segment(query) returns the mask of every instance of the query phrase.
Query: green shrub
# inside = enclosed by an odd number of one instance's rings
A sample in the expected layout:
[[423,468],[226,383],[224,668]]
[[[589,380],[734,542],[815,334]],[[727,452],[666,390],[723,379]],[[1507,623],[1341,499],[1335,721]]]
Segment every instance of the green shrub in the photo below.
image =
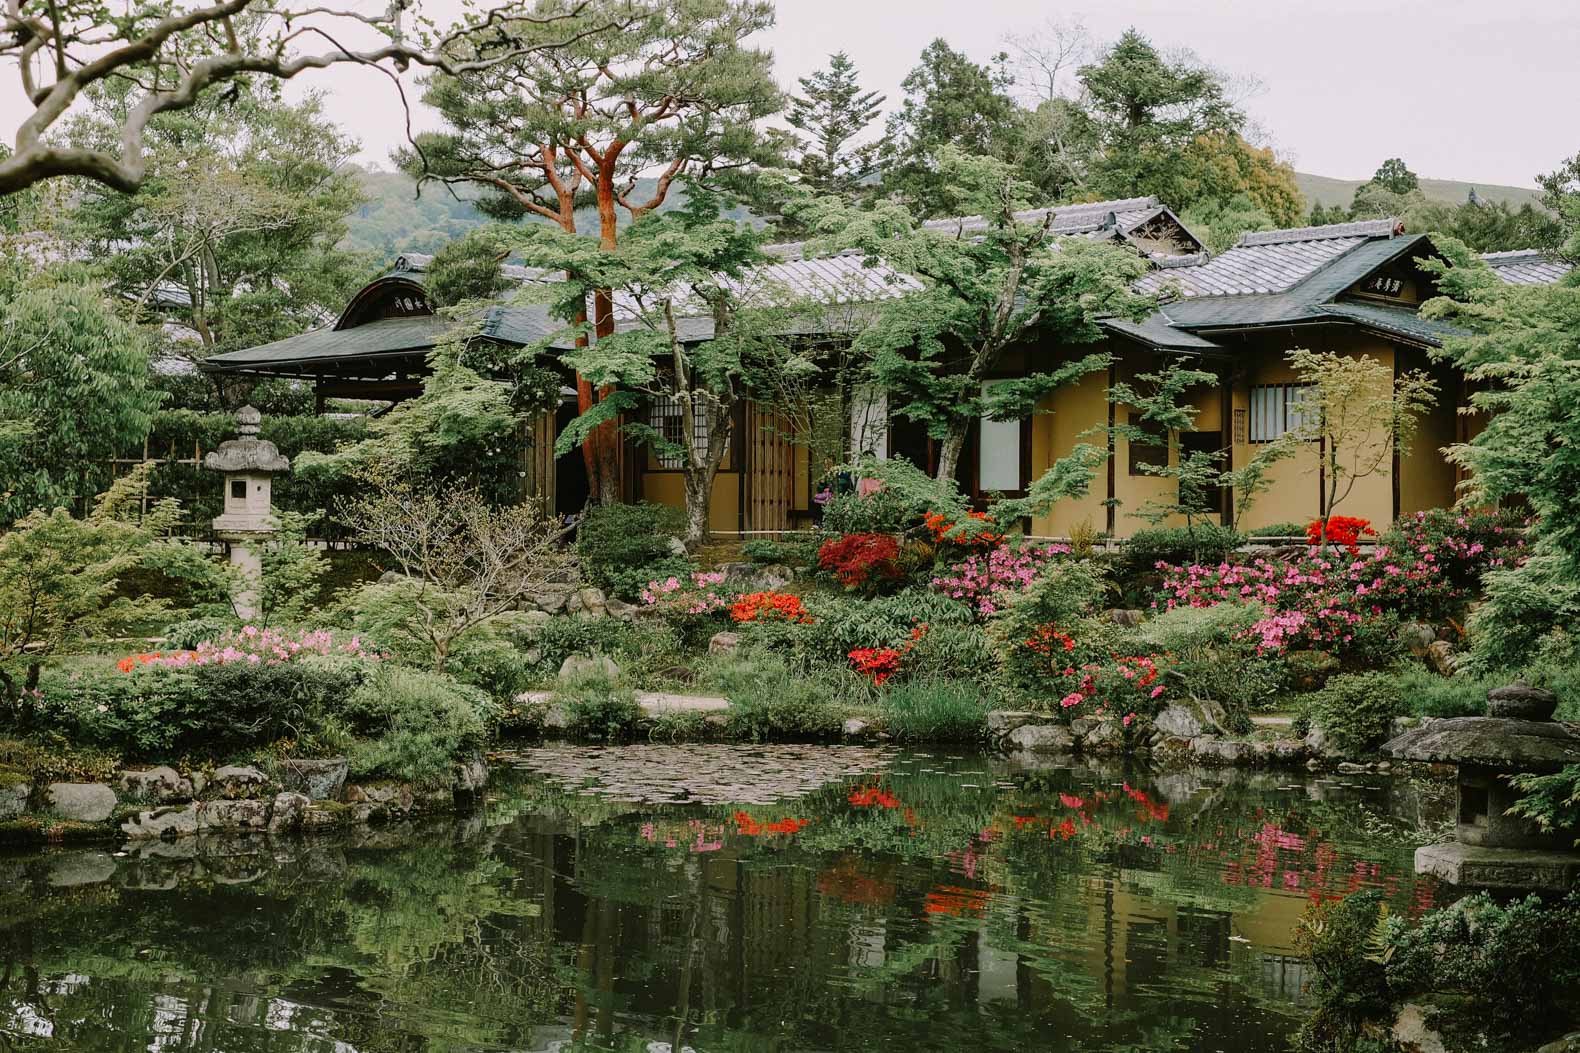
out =
[[202,643],[214,640],[237,629],[238,624],[234,619],[218,618],[199,618],[173,623],[165,626],[161,634],[164,639],[163,647],[172,650],[192,650]]
[[886,487],[867,494],[853,492],[833,495],[823,507],[821,529],[833,535],[874,533],[898,534],[919,525],[924,509],[911,503],[894,487]]
[[939,620],[930,622],[928,631],[917,640],[905,660],[904,670],[909,677],[919,680],[942,679],[964,676],[978,677],[978,694],[986,691],[999,661],[992,642],[983,626],[975,624]]
[[1355,1053],[1359,1036],[1369,1024],[1391,1019],[1392,1010],[1387,971],[1380,958],[1386,913],[1381,892],[1369,889],[1336,902],[1319,903],[1308,908],[1295,932],[1295,947],[1312,966],[1312,980],[1307,990],[1315,1005],[1298,1036],[1300,1048],[1318,1053]]
[[816,535],[802,538],[789,538],[778,540],[756,539],[745,542],[742,546],[743,555],[749,561],[758,565],[782,565],[794,567],[808,567],[816,565],[821,540]]
[[276,664],[225,663],[183,667],[143,666],[126,673],[79,671],[71,674],[51,673],[42,684],[40,723],[60,731],[74,742],[124,751],[130,756],[167,758],[187,752],[204,752],[214,755],[263,745],[284,737],[310,743],[327,714],[338,712],[361,686],[375,664],[352,658],[314,656]]
[[1222,562],[1242,544],[1244,539],[1235,531],[1214,524],[1202,523],[1189,530],[1183,527],[1151,528],[1137,531],[1123,546],[1113,564],[1115,575],[1126,605],[1146,607],[1162,581],[1155,567],[1160,562],[1176,566],[1196,564],[1214,566]]
[[648,581],[689,574],[695,567],[689,559],[675,551],[673,541],[684,533],[684,516],[682,510],[650,502],[592,507],[578,526],[576,548],[583,578],[625,600],[634,601]]
[[1271,524],[1251,529],[1246,532],[1246,537],[1251,539],[1274,538],[1298,538],[1303,540],[1306,536],[1306,525],[1292,522]]
[[886,730],[899,739],[912,742],[967,742],[981,740],[986,734],[986,716],[989,708],[980,687],[970,681],[918,680],[899,685],[886,692],[880,700]]
[[525,658],[532,659],[531,669],[536,682],[540,683],[557,675],[566,658],[574,654],[602,654],[616,661],[627,676],[638,679],[681,662],[681,639],[675,626],[651,618],[628,622],[612,618],[582,618],[571,616],[556,616],[548,619],[525,623],[509,637]]
[[413,783],[421,787],[449,786],[458,760],[467,751],[481,748],[494,707],[484,692],[461,684],[444,675],[383,663],[347,701],[343,711],[351,733],[358,737],[347,752],[351,774],[358,778],[389,778]]
[[[1579,1006],[1574,993],[1580,981],[1580,893],[1573,893],[1558,903],[1545,903],[1535,895],[1503,905],[1481,892],[1448,907],[1427,913],[1414,928],[1395,918],[1387,923],[1389,955],[1387,974],[1397,1000],[1428,993],[1454,996],[1459,1000],[1450,1012],[1432,1015],[1428,1022],[1474,1048],[1527,1048],[1560,1031]],[[1483,1036],[1495,1041],[1488,1047]]]
[[[989,623],[989,633],[997,648],[1007,686],[1041,697],[1056,689],[1050,681],[1062,668],[1109,660],[1120,636],[1117,627],[1094,616],[1109,590],[1098,565],[1086,560],[1047,563],[1036,579]],[[1073,647],[1053,653],[1035,643],[1045,632],[1056,632],[1068,636]]]
[[847,666],[849,651],[861,648],[900,647],[909,640],[914,629],[925,623],[931,629],[946,625],[969,625],[973,619],[970,609],[963,604],[925,589],[910,589],[891,596],[871,599],[813,594],[803,598],[812,623],[754,622],[741,626],[749,643],[806,661],[841,667]]
[[1486,600],[1470,616],[1466,626],[1471,643],[1470,658],[1477,669],[1489,671],[1519,669],[1539,659],[1544,652],[1574,646],[1574,626],[1580,623],[1580,583],[1574,580],[1568,563],[1559,553],[1539,552],[1531,555],[1523,565],[1490,570],[1482,577]]
[[1177,607],[1160,613],[1139,627],[1133,638],[1134,653],[1173,656],[1166,675],[1176,694],[1218,702],[1225,707],[1232,722],[1240,723],[1251,710],[1266,708],[1280,699],[1288,684],[1289,670],[1281,656],[1257,654],[1256,640],[1248,636],[1251,626],[1266,614],[1261,604],[1222,603],[1207,607]]
[[564,708],[570,731],[579,738],[613,742],[630,740],[643,714],[631,688],[600,677],[588,676],[562,685],[555,693],[555,702]]
[[1390,737],[1394,718],[1408,714],[1410,707],[1403,694],[1399,679],[1389,672],[1341,674],[1309,698],[1306,708],[1310,721],[1324,732],[1333,746],[1349,756],[1359,756],[1374,749]]
[[1507,683],[1507,677],[1479,677],[1467,674],[1445,677],[1416,664],[1399,666],[1393,673],[1399,694],[1415,716],[1440,718],[1485,715],[1488,690]]

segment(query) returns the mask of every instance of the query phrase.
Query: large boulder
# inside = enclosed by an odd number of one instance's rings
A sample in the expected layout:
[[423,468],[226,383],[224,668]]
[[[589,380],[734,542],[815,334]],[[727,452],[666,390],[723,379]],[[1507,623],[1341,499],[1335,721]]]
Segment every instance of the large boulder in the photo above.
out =
[[992,710],[986,716],[986,724],[989,735],[995,738],[1009,734],[1018,728],[1028,725],[1038,723],[1044,719],[1041,715],[1030,711]]
[[195,835],[198,831],[200,805],[177,805],[170,807],[141,812],[121,824],[121,830],[129,838],[135,840],[171,839],[183,836]]
[[607,596],[601,589],[587,585],[567,595],[565,607],[566,613],[583,618],[595,618],[607,616]]
[[1205,735],[1211,726],[1204,722],[1195,707],[1175,703],[1164,707],[1153,719],[1153,723],[1157,730],[1166,736],[1190,739]]
[[1104,611],[1100,616],[1102,620],[1121,627],[1132,628],[1140,626],[1146,618],[1143,611],[1136,609],[1124,609],[1116,608]]
[[226,765],[219,768],[214,772],[209,786],[218,795],[227,798],[242,798],[252,796],[267,787],[269,783],[268,777],[255,766]]
[[1551,720],[1559,701],[1557,695],[1550,691],[1532,686],[1522,681],[1488,691],[1488,715],[1492,717],[1538,721]]
[[236,799],[201,802],[197,818],[199,831],[237,831],[262,830],[267,827],[270,811],[270,801],[258,799]]
[[1436,640],[1429,645],[1426,652],[1426,659],[1428,666],[1441,675],[1447,677],[1453,676],[1459,666],[1459,656],[1450,642],[1443,640]]
[[458,763],[455,774],[453,788],[456,793],[471,795],[481,794],[486,787],[489,777],[489,770],[486,762],[481,753],[475,752]]
[[1111,716],[1097,721],[1081,735],[1081,748],[1086,752],[1102,754],[1122,752],[1124,747],[1124,731],[1119,719]]
[[710,654],[716,655],[725,654],[730,654],[737,650],[740,642],[740,634],[728,630],[716,633],[709,641],[708,649]]
[[101,822],[109,818],[117,805],[117,796],[110,787],[99,783],[55,783],[49,785],[46,792],[46,802],[51,811],[62,818],[82,822]]
[[32,788],[30,784],[20,781],[6,781],[7,777],[4,773],[0,773],[0,820],[12,819],[26,811]]
[[311,807],[312,801],[306,794],[291,792],[282,792],[275,796],[270,810],[267,828],[271,834],[301,829],[304,816]]
[[574,680],[595,678],[615,681],[620,675],[620,669],[614,661],[606,656],[598,655],[573,654],[566,657],[558,673],[558,678],[562,683]]
[[1028,724],[1016,728],[1009,733],[1007,742],[1015,748],[1035,753],[1069,753],[1074,751],[1075,740],[1070,730],[1064,726],[1044,724]]
[[348,773],[348,760],[343,757],[318,759],[288,759],[280,763],[280,781],[285,790],[305,795],[315,801],[339,801]]
[[144,770],[129,770],[121,772],[120,787],[123,794],[135,801],[159,804],[190,800],[193,794],[193,784],[168,765]]
[[1399,627],[1399,639],[1415,658],[1425,658],[1429,648],[1438,638],[1436,630],[1430,626],[1416,622],[1406,622]]
[[1252,762],[1256,759],[1256,748],[1252,743],[1245,741],[1219,738],[1215,736],[1200,736],[1190,740],[1190,751],[1201,762],[1213,764],[1242,764]]

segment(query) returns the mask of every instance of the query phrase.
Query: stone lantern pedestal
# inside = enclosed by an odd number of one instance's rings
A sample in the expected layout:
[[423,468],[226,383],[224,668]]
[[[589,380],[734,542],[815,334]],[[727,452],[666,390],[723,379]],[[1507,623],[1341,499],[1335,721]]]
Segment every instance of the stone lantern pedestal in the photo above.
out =
[[1580,762],[1580,735],[1573,726],[1551,720],[1558,699],[1549,692],[1519,683],[1489,692],[1489,716],[1435,720],[1401,734],[1384,745],[1382,753],[1395,759],[1457,764],[1459,797],[1455,841],[1418,848],[1415,857],[1415,871],[1469,888],[1563,892],[1580,883],[1580,854],[1570,850],[1572,832],[1544,833],[1524,819],[1506,814],[1520,796],[1508,783],[1506,776],[1523,773],[1546,774]]
[[258,614],[256,586],[261,577],[263,550],[277,530],[272,514],[272,475],[289,470],[289,459],[281,455],[274,444],[257,437],[261,420],[261,413],[249,404],[237,412],[238,438],[224,442],[205,457],[204,467],[223,474],[225,491],[224,513],[212,521],[216,536],[227,543],[230,561],[246,584],[239,588],[232,600],[239,618],[249,620]]

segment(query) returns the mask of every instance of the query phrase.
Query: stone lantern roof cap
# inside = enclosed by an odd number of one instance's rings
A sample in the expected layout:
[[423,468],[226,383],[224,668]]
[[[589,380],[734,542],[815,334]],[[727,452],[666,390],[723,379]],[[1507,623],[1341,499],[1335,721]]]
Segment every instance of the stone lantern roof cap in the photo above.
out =
[[1539,773],[1552,772],[1572,764],[1580,764],[1580,733],[1575,725],[1552,721],[1496,717],[1462,717],[1435,720],[1400,734],[1382,746],[1382,754],[1393,759],[1469,765],[1510,773],[1522,772]]
[[257,438],[261,421],[261,412],[248,404],[238,411],[237,416],[239,438],[226,441],[205,456],[204,468],[225,473],[260,472],[284,472],[289,470],[290,462],[272,442]]

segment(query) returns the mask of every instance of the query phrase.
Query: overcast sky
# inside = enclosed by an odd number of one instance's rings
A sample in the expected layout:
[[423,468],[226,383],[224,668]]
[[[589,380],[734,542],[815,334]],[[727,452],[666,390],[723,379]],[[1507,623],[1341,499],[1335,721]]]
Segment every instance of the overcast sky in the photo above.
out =
[[[1006,38],[1036,30],[1043,23],[1081,21],[1098,40],[1111,40],[1132,24],[1163,48],[1188,47],[1216,67],[1261,79],[1263,91],[1245,103],[1253,118],[1301,171],[1343,178],[1365,178],[1386,158],[1399,155],[1421,176],[1524,186],[1580,150],[1580,0],[1104,0],[1066,3],[1025,0],[778,0],[778,24],[760,43],[774,51],[779,79],[786,86],[824,64],[830,51],[847,50],[870,86],[898,103],[900,82],[928,41],[940,36],[981,62],[1005,46]],[[363,141],[365,161],[386,165],[390,148],[402,139],[399,106],[389,82],[368,71],[345,68],[300,77],[300,84],[327,90],[329,114]],[[444,22],[457,0],[423,0],[423,12]],[[6,71],[0,111],[15,109],[14,71]],[[9,139],[19,118],[0,112],[0,129]],[[383,9],[383,0],[359,0],[362,7]]]

